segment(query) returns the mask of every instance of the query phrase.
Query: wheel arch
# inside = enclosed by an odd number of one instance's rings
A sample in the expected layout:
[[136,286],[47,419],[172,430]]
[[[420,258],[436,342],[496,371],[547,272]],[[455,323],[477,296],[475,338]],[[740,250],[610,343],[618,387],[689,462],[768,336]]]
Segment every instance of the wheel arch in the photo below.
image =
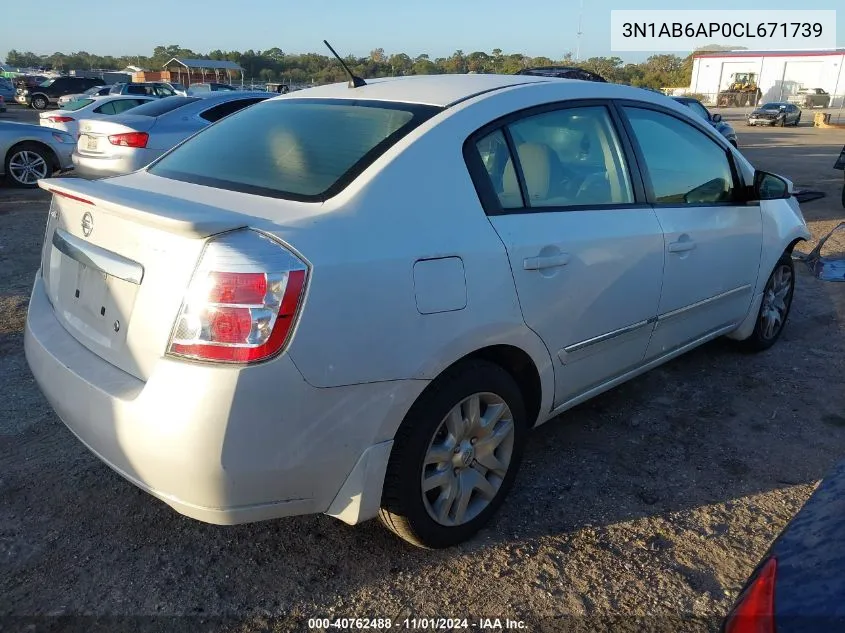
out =
[[29,144],[36,145],[45,150],[47,155],[50,159],[54,172],[61,168],[61,165],[57,155],[53,148],[48,144],[38,139],[32,138],[26,138],[10,146],[3,158],[2,166],[5,173],[6,163],[14,151],[21,146]]

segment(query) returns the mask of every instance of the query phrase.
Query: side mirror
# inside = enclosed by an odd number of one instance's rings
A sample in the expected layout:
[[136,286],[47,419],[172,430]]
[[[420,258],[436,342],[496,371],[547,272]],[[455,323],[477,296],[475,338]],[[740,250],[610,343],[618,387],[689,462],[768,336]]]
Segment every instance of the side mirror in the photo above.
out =
[[720,113],[716,113],[711,115],[711,120],[713,123],[717,123],[721,122],[723,117]]
[[787,183],[783,178],[774,174],[758,170],[755,172],[753,189],[754,193],[754,199],[759,200],[765,200],[786,199],[792,197]]

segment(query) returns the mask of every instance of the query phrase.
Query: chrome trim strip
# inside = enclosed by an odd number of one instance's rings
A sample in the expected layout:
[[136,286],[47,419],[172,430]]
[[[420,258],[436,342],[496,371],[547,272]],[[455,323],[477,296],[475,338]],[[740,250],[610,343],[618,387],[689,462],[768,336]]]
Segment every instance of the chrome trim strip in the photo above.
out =
[[568,354],[578,351],[592,345],[600,343],[634,331],[653,323],[657,319],[653,317],[649,319],[588,339],[565,347],[563,351]]
[[140,286],[143,276],[144,270],[142,265],[138,263],[76,237],[64,230],[57,228],[53,234],[52,245],[59,251],[68,257],[86,266],[97,270],[102,273]]
[[686,306],[657,316],[657,321],[662,322],[703,306],[732,296],[750,290],[751,286],[748,284],[742,286]]
[[711,330],[695,340],[675,348],[656,358],[593,387],[589,388],[580,394],[573,397],[556,407],[545,417],[544,422],[550,420],[565,411],[599,394],[623,383],[652,369],[705,343],[729,332],[737,327],[738,323],[734,322]]

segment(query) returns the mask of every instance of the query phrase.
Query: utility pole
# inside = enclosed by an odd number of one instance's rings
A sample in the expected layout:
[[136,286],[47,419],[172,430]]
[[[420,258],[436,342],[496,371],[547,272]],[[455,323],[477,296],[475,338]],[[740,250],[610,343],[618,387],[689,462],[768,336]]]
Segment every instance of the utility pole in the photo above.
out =
[[583,0],[580,0],[579,14],[578,25],[577,37],[576,58],[576,62],[580,62],[581,52],[581,42],[582,32],[583,10],[584,4]]

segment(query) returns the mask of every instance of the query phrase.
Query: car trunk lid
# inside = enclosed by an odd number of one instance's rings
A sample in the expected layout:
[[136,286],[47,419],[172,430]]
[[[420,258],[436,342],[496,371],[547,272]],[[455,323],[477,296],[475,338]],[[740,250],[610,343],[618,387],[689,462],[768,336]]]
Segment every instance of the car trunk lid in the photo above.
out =
[[56,317],[69,333],[87,349],[135,377],[146,381],[155,363],[164,355],[175,318],[208,236],[244,227],[250,223],[247,216],[208,205],[160,193],[125,187],[103,181],[94,182],[77,179],[44,179],[38,184],[53,195],[42,254],[42,273],[46,290]]
[[77,145],[77,152],[81,154],[102,154],[114,148],[108,140],[108,136],[137,132],[147,132],[152,128],[156,121],[155,117],[129,115],[115,116],[100,115],[99,117],[83,119],[79,124],[79,137]]

